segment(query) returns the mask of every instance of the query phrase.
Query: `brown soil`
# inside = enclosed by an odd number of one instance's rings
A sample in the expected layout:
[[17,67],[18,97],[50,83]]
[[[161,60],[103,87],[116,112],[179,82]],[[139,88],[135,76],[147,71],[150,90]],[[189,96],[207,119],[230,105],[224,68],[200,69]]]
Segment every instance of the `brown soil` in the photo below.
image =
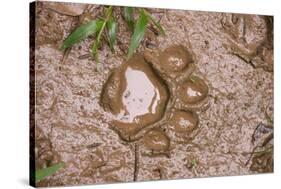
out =
[[[36,168],[40,169],[61,162],[65,162],[65,167],[36,185],[41,186],[56,186],[139,181],[165,179],[174,179],[213,176],[237,175],[273,172],[273,17],[266,16],[175,10],[148,9],[164,28],[167,36],[161,36],[150,26],[134,58],[128,61],[125,60],[131,34],[121,15],[120,7],[114,7],[114,13],[119,24],[117,45],[113,54],[105,41],[99,52],[100,65],[89,54],[93,38],[88,38],[65,52],[58,50],[63,41],[78,25],[96,17],[102,12],[103,6],[79,4],[62,4],[47,2],[37,2],[36,10],[35,85],[36,100],[35,119],[36,130],[35,135]],[[138,86],[143,87],[140,92]]]

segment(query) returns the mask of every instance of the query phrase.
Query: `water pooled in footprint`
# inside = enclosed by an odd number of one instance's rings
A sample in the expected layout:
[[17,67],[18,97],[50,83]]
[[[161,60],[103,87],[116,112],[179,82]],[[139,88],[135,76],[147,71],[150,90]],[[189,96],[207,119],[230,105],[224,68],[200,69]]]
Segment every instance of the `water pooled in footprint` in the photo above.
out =
[[101,103],[105,109],[112,112],[115,116],[115,120],[113,121],[114,127],[124,139],[129,140],[131,136],[135,134],[144,127],[160,120],[164,112],[169,96],[167,87],[157,75],[153,71],[141,55],[136,55],[119,68],[113,71],[113,72],[106,83],[104,87],[101,99]]

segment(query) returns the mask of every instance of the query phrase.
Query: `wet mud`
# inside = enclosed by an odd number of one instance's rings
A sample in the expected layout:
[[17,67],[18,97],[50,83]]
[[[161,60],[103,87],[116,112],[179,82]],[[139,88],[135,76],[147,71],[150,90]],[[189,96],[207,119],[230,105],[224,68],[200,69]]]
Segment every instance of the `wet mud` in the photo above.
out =
[[240,175],[273,172],[273,129],[273,17],[269,16],[175,10],[147,9],[164,27],[166,35],[161,37],[151,25],[135,55],[131,59],[125,60],[131,34],[122,16],[120,6],[113,9],[119,25],[115,54],[104,42],[100,48],[100,63],[96,64],[90,53],[93,38],[88,38],[65,52],[58,50],[64,39],[80,24],[97,17],[104,6],[98,5],[70,4],[46,2],[36,2],[35,77],[35,127],[35,136],[36,168],[40,169],[61,162],[65,162],[65,167],[49,177],[36,184],[40,186],[57,186],[124,182],[218,176]]

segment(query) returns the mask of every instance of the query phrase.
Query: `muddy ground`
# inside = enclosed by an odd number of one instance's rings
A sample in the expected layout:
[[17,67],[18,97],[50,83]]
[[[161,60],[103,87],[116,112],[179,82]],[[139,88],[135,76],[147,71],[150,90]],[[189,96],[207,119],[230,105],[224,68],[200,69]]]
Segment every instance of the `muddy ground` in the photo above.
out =
[[[193,54],[193,60],[196,68],[193,74],[203,79],[208,87],[208,106],[204,108],[198,108],[194,110],[199,120],[198,126],[193,132],[188,139],[170,135],[168,125],[161,124],[156,132],[166,132],[165,136],[169,142],[169,148],[165,149],[165,153],[149,153],[146,148],[147,142],[142,138],[132,142],[125,141],[111,126],[113,115],[102,106],[101,99],[102,91],[112,71],[124,64],[131,34],[121,15],[120,7],[114,7],[114,13],[119,23],[117,44],[113,54],[105,41],[99,52],[100,63],[96,64],[95,60],[90,55],[90,48],[94,38],[88,38],[65,52],[58,50],[64,39],[80,24],[101,14],[103,6],[80,4],[61,4],[46,2],[37,2],[36,11],[35,81],[36,104],[35,109],[35,134],[36,170],[61,162],[65,162],[65,167],[36,185],[41,186],[56,186],[139,181],[217,176],[240,175],[273,172],[273,21],[273,17],[265,16],[175,10],[147,9],[159,21],[166,31],[166,36],[159,35],[150,25],[138,51],[140,53],[147,51],[162,51],[174,45],[181,45]],[[161,75],[161,79],[166,80],[165,76]],[[171,93],[170,98],[177,94]]]

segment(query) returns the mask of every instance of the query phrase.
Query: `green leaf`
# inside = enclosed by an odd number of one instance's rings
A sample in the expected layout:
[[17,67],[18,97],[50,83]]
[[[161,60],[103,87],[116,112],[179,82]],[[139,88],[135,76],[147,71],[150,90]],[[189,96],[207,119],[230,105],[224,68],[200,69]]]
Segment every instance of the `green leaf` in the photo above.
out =
[[88,37],[88,36],[93,34],[97,32],[101,28],[103,21],[101,20],[92,20],[85,24],[80,26],[64,40],[63,44],[60,49],[63,50],[64,50],[70,47],[76,43],[77,43]]
[[163,28],[150,13],[145,10],[144,9],[144,13],[148,16],[149,20],[151,20],[154,25],[158,28],[162,35],[165,35],[165,32]]
[[132,7],[124,7],[123,10],[123,14],[124,18],[127,23],[128,26],[131,31],[135,30],[134,29],[134,20],[133,16],[134,8]]
[[112,18],[108,21],[107,25],[108,29],[109,43],[111,50],[114,51],[114,47],[116,40],[117,24],[117,22]]
[[133,34],[130,43],[127,58],[130,58],[133,54],[137,48],[144,36],[147,26],[148,22],[148,18],[144,12],[145,11],[141,11],[139,17],[135,26]]
[[50,167],[44,168],[45,169],[36,170],[35,176],[36,182],[38,182],[43,179],[53,174],[57,171],[64,166],[64,163],[58,163],[60,164],[56,164]]

